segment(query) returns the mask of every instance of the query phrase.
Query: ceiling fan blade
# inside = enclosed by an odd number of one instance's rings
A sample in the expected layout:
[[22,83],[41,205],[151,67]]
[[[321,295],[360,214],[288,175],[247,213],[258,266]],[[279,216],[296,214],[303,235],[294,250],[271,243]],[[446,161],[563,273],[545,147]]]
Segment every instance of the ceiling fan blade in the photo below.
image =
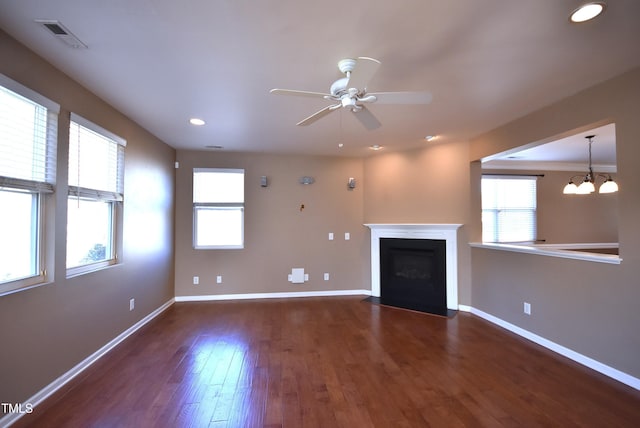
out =
[[428,104],[432,101],[433,97],[430,92],[379,92],[377,93],[372,93],[366,94],[375,96],[377,98],[376,103],[383,104]]
[[336,105],[330,105],[317,112],[297,123],[298,126],[305,126],[313,123],[323,117],[327,115],[342,105],[338,104]]
[[316,92],[306,91],[294,90],[274,88],[270,90],[270,94],[285,95],[302,96],[306,97],[310,97],[321,98],[330,97],[330,94]]
[[363,125],[367,130],[373,130],[379,128],[381,124],[378,119],[374,116],[372,112],[363,105],[360,110],[354,111],[354,114],[356,117]]
[[381,63],[381,62],[375,59],[367,57],[359,57],[347,83],[346,88],[356,88],[362,92],[366,92],[367,85],[377,70]]

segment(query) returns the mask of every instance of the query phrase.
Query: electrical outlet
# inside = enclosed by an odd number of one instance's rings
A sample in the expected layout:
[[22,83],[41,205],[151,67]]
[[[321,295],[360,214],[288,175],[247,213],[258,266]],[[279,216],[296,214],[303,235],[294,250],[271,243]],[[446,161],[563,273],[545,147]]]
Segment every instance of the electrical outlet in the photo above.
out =
[[194,276],[193,279],[193,283],[194,285],[198,285],[199,283],[199,276]]
[[345,240],[350,240],[350,234],[349,232],[345,232],[344,237]]
[[330,276],[329,273],[324,273],[324,279],[325,281],[329,281]]
[[333,232],[329,232],[328,235],[328,239],[330,240],[334,240],[334,234]]
[[530,315],[531,315],[531,304],[527,302],[524,302],[523,309],[525,314]]
[[130,303],[129,308],[130,311],[133,311],[135,307],[135,300],[136,299],[132,298],[129,303]]
[[219,284],[223,283],[222,282],[222,275],[218,275],[216,279],[216,283]]

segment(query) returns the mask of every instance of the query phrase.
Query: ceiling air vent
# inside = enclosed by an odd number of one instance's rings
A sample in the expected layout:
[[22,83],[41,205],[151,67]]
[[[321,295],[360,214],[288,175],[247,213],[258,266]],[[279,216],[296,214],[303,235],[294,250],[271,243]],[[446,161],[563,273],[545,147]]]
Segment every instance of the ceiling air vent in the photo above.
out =
[[36,20],[35,22],[41,25],[54,35],[54,36],[62,41],[66,44],[74,48],[87,48],[87,46],[74,35],[65,27],[58,21],[54,20]]

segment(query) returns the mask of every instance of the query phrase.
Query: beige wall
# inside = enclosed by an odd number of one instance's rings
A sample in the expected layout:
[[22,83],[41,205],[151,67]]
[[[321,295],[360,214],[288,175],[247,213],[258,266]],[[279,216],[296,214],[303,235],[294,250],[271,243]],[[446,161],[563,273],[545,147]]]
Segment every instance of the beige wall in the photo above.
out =
[[[77,364],[173,297],[173,215],[175,151],[0,31],[0,72],[56,102],[61,105],[59,136],[68,135],[69,112],[74,112],[126,139],[125,170],[125,199],[123,207],[123,236],[121,263],[112,267],[72,278],[65,277],[66,194],[66,144],[62,137],[58,143],[58,178],[55,195],[48,206],[53,210],[54,268],[52,283],[32,289],[0,297],[0,401],[14,403],[23,402]],[[135,311],[129,311],[129,298],[135,298]]]
[[[640,124],[637,107],[640,96],[640,69],[634,69],[626,74],[602,83],[479,137],[470,143],[471,160],[477,165],[477,159],[533,142],[546,141],[554,137],[576,130],[580,131],[609,122],[616,123],[617,179],[620,189],[617,198],[618,233],[622,263],[617,265],[553,258],[544,256],[514,253],[479,248],[472,251],[473,300],[474,307],[640,379],[640,337],[637,333],[640,317],[637,304],[640,300],[640,288],[637,281],[640,276],[640,191],[640,175],[638,171],[640,164]],[[480,170],[475,166],[471,180],[473,216],[471,234],[477,238],[479,225],[479,188]],[[532,304],[532,316],[522,314],[523,300]]]
[[[368,254],[368,231],[363,225],[363,160],[349,158],[296,156],[179,150],[177,156],[180,166],[177,172],[176,185],[179,190],[176,201],[176,256],[175,289],[176,296],[191,296],[202,295],[370,289]],[[194,250],[192,243],[192,170],[197,167],[220,168],[241,168],[245,170],[245,248],[233,250]],[[304,268],[309,275],[309,281],[302,284],[292,284],[286,280],[292,268]],[[297,180],[302,176],[314,176],[315,184],[302,186]],[[347,180],[353,176],[357,182],[356,189],[347,189]],[[263,174],[268,177],[269,185],[265,188],[260,187],[260,178]],[[216,284],[216,275],[223,275],[223,284]],[[200,285],[193,285],[193,276],[200,276]],[[323,281],[323,273],[330,273],[330,281]],[[328,240],[328,232],[334,232],[334,241]],[[344,239],[344,232],[350,232],[350,241]]]
[[561,192],[571,176],[586,172],[580,171],[482,170],[484,174],[499,173],[506,174],[541,175],[537,181],[537,238],[547,244],[568,243],[613,243],[618,242],[618,193],[600,194],[596,192],[588,195],[565,195]]
[[[364,171],[366,182],[364,198],[364,215],[365,223],[449,223],[466,225],[469,220],[469,155],[467,142],[445,144],[431,143],[424,148],[410,151],[375,155],[365,160]],[[458,285],[459,303],[467,305],[471,304],[471,281],[469,273],[469,253],[467,227],[463,226],[459,231],[458,248],[459,277]]]

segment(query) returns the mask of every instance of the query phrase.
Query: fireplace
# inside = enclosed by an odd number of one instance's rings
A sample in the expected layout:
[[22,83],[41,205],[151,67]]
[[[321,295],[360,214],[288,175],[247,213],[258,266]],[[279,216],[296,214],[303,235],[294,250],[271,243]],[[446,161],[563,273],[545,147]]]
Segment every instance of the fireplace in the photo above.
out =
[[387,305],[443,315],[447,315],[446,272],[446,240],[414,239],[380,238],[380,303]]
[[[372,296],[379,298],[380,303],[428,312],[446,314],[447,310],[458,310],[457,279],[457,231],[461,224],[366,224],[371,230],[371,281]],[[391,267],[385,267],[390,261]]]

